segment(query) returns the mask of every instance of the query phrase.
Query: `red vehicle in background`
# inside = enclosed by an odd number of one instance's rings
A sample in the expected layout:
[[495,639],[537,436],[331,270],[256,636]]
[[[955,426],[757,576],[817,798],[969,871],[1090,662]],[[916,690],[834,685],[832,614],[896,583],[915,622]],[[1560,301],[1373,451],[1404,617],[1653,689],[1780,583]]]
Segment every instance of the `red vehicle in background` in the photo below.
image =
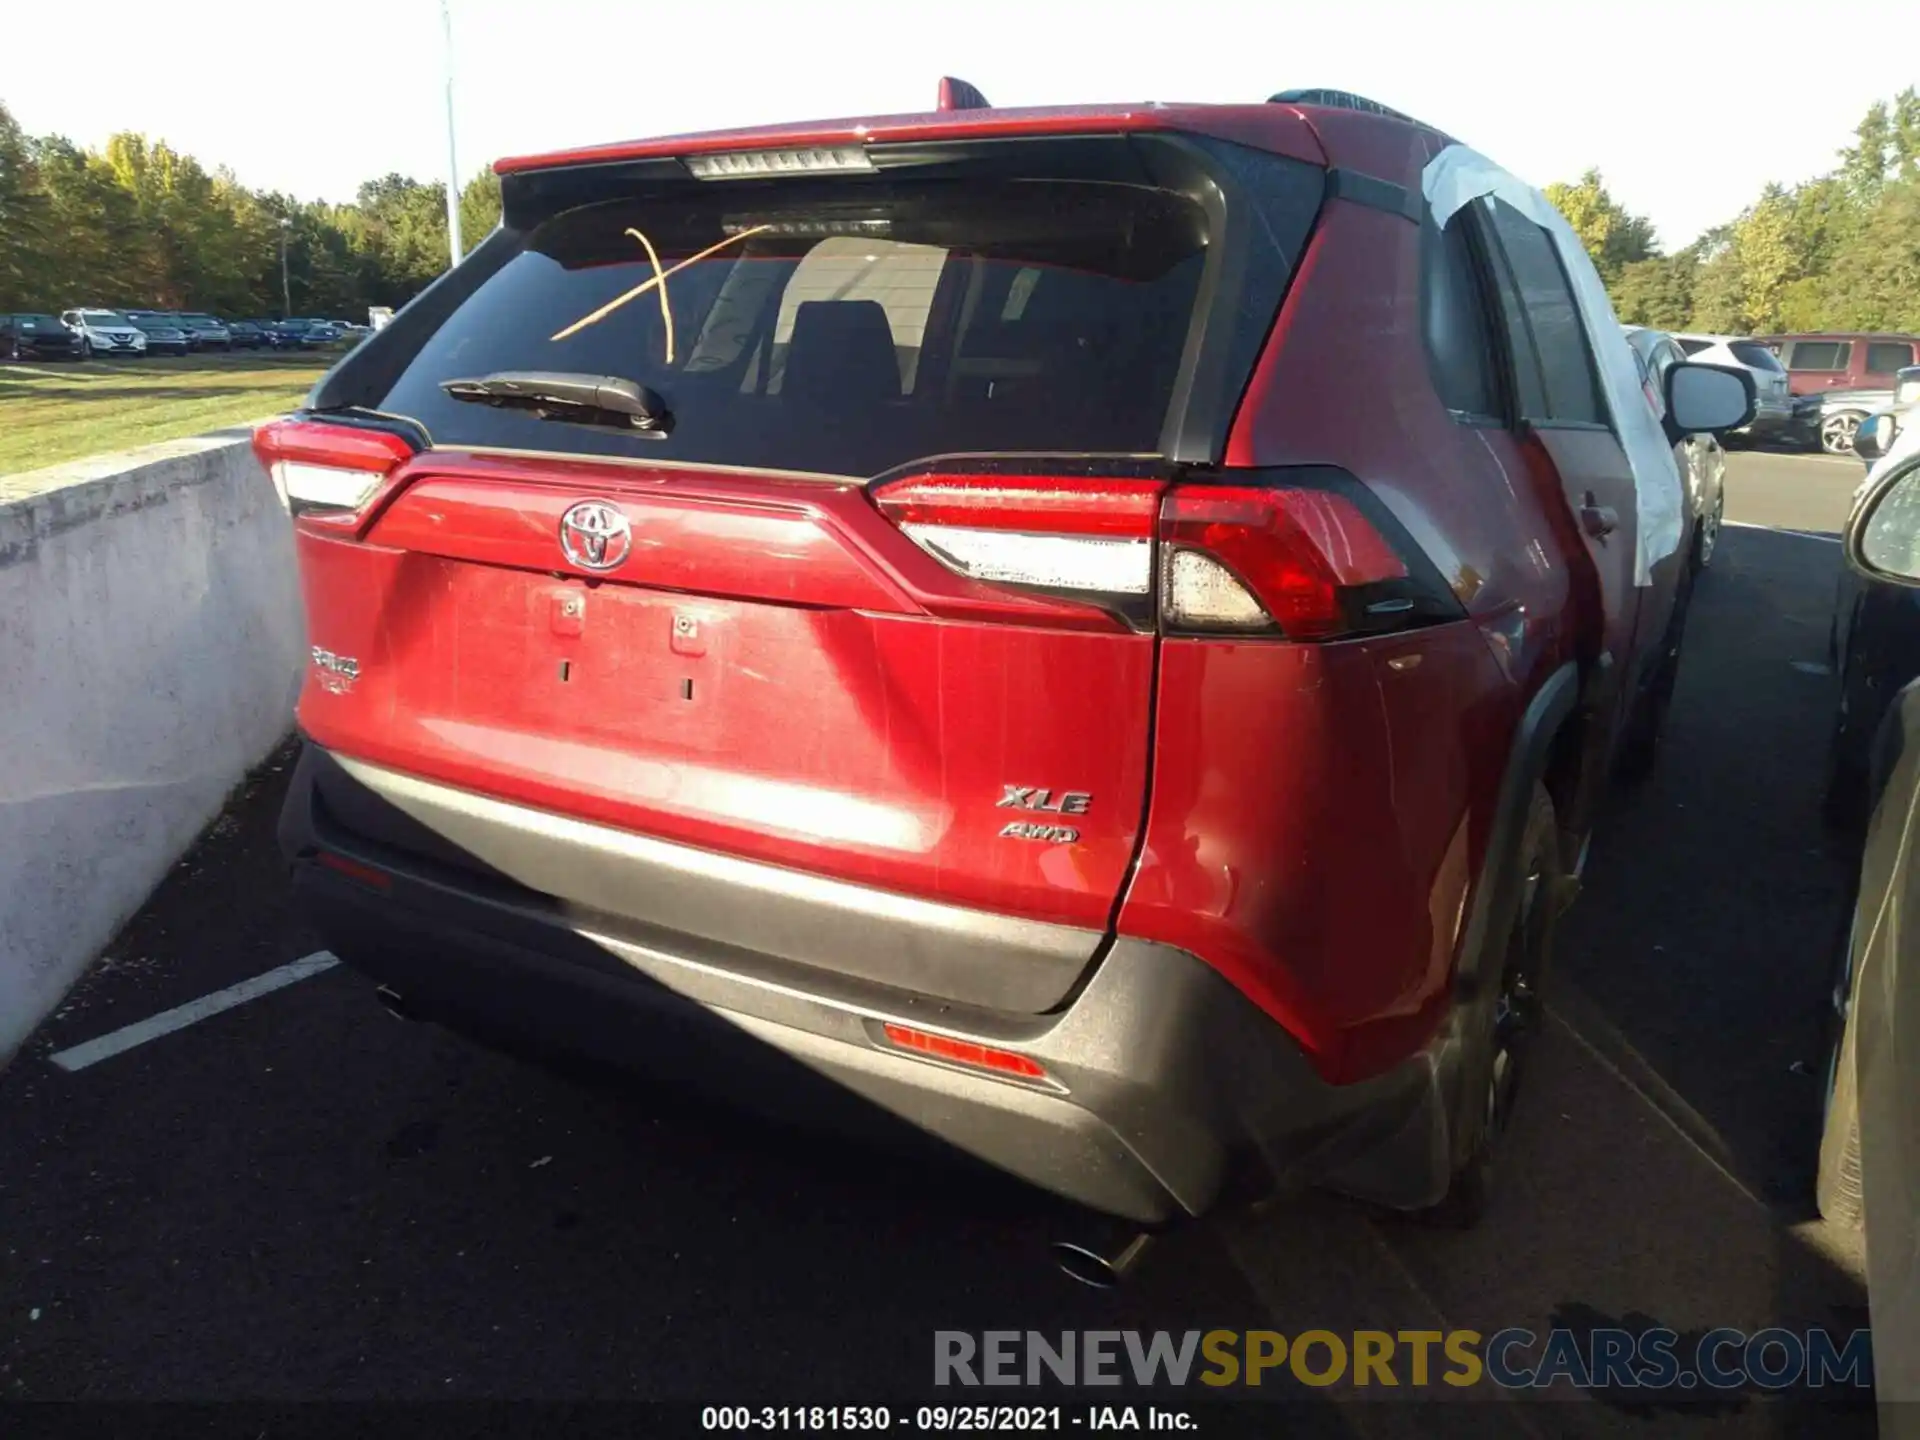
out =
[[[1422,199],[1423,166],[1451,142],[1422,125],[1333,91],[1255,105],[962,110],[640,142],[501,162],[503,227],[330,372],[300,414],[257,437],[293,508],[313,653],[298,715],[307,741],[281,826],[300,890],[333,951],[380,981],[394,1007],[492,1037],[523,1037],[746,1096],[884,1114],[1086,1205],[1147,1225],[1206,1210],[1238,1180],[1306,1179],[1400,1208],[1477,1215],[1537,1012],[1550,938],[1609,770],[1649,760],[1679,659],[1695,534],[1635,585],[1636,487],[1596,357],[1550,234],[1504,200],[1476,199],[1440,226]],[[1752,413],[1705,415],[1688,388],[1719,371],[1682,362],[1667,373],[1669,427],[1725,428]]]
[[1796,395],[1818,394],[1831,390],[1893,391],[1898,371],[1920,362],[1920,338],[1911,335],[1844,332],[1817,333],[1755,337],[1756,341],[1771,349],[1788,371],[1791,392]]

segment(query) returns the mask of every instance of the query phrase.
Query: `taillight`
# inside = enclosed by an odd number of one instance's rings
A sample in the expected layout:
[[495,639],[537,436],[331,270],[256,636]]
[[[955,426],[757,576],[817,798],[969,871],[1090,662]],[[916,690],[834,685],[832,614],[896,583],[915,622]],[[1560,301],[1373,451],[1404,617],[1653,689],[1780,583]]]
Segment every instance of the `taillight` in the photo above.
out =
[[1167,495],[1160,514],[1161,568],[1160,608],[1163,625],[1172,631],[1276,632],[1292,640],[1316,640],[1389,627],[1393,618],[1421,610],[1423,596],[1408,593],[1409,572],[1406,560],[1350,497],[1329,489],[1183,484]]
[[399,466],[416,454],[415,446],[401,435],[388,431],[297,419],[278,421],[259,427],[254,434],[254,450],[295,513],[324,520],[331,516],[340,524],[354,523]]
[[1153,536],[1163,482],[1154,479],[1012,475],[926,474],[884,484],[874,491],[874,502],[909,538],[953,571],[987,582],[1063,593],[1097,602],[1147,599],[1153,588]]
[[1378,500],[1347,473],[1317,466],[1274,473],[1270,484],[1169,483],[1150,477],[930,473],[880,484],[872,493],[877,507],[911,540],[953,572],[992,585],[1096,605],[1139,630],[1159,626],[1172,633],[1229,633],[1314,641],[1383,631],[1460,614],[1459,602]]

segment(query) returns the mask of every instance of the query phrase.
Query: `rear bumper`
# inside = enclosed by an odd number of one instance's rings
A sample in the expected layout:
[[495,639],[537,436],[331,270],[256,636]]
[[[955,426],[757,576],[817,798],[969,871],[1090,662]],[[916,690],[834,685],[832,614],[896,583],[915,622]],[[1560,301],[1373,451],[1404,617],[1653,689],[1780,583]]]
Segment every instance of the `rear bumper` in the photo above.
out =
[[1793,424],[1793,407],[1789,401],[1758,401],[1754,419],[1736,433],[1756,438],[1778,438],[1787,432]]
[[[294,867],[296,890],[330,948],[345,962],[400,992],[415,1013],[487,1037],[661,1074],[754,1107],[900,1140],[933,1139],[1076,1202],[1147,1224],[1207,1211],[1232,1183],[1319,1183],[1402,1209],[1434,1202],[1448,1175],[1447,1052],[1436,1048],[1361,1086],[1326,1085],[1284,1031],[1197,957],[1169,947],[1122,937],[1106,949],[1075,994],[1048,1014],[1025,1014],[948,1001],[777,957],[777,935],[758,954],[675,932],[624,925],[354,837],[334,823],[312,780],[329,758],[309,744],[282,815],[280,841]],[[1018,1079],[937,1061],[892,1045],[882,1028],[890,1022],[1023,1055],[1044,1067],[1045,1079]],[[372,869],[351,874],[315,859],[323,852]],[[551,819],[528,812],[530,834]]]

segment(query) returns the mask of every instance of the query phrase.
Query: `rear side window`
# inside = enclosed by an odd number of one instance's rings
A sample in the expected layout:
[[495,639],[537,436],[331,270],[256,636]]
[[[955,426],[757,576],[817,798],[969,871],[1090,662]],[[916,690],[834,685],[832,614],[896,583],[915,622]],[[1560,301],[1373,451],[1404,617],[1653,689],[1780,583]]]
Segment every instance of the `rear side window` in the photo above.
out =
[[[943,452],[1156,452],[1197,302],[1208,238],[1204,214],[1192,201],[1161,190],[1063,181],[856,184],[819,182],[703,189],[672,200],[617,198],[564,211],[528,234],[522,247],[423,344],[377,408],[420,420],[438,444],[563,451],[864,476]],[[629,378],[657,393],[672,415],[671,433],[659,440],[450,399],[440,382],[506,371],[555,371]],[[672,275],[656,287],[648,243]]]
[[1779,373],[1783,368],[1774,352],[1765,346],[1751,341],[1735,341],[1728,345],[1729,352],[1744,365],[1756,369]]
[[1903,342],[1875,342],[1868,344],[1866,370],[1872,373],[1890,373],[1913,363],[1911,344]]
[[1520,305],[1539,360],[1543,410],[1522,412],[1524,418],[1540,422],[1605,425],[1607,419],[1584,326],[1566,275],[1547,232],[1503,201],[1480,201],[1485,206],[1511,272],[1513,297]]
[[1457,223],[1435,232],[1430,229],[1426,241],[1426,277],[1423,324],[1437,389],[1444,404],[1457,415],[1478,418],[1494,418],[1499,412],[1485,308],[1476,279],[1466,225]]
[[1830,341],[1799,341],[1791,346],[1788,363],[1790,369],[1808,371],[1837,371],[1846,369],[1850,359],[1851,343]]
[[1686,355],[1694,355],[1712,347],[1713,342],[1705,340],[1683,338],[1676,341]]

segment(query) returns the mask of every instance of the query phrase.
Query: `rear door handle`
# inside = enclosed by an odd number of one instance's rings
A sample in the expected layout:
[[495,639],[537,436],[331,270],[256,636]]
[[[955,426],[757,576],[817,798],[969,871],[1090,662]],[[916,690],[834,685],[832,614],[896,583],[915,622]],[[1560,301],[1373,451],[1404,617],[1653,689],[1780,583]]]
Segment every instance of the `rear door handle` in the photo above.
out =
[[1591,537],[1602,540],[1619,527],[1618,511],[1613,507],[1598,504],[1592,492],[1588,492],[1579,510],[1579,517],[1583,530]]

